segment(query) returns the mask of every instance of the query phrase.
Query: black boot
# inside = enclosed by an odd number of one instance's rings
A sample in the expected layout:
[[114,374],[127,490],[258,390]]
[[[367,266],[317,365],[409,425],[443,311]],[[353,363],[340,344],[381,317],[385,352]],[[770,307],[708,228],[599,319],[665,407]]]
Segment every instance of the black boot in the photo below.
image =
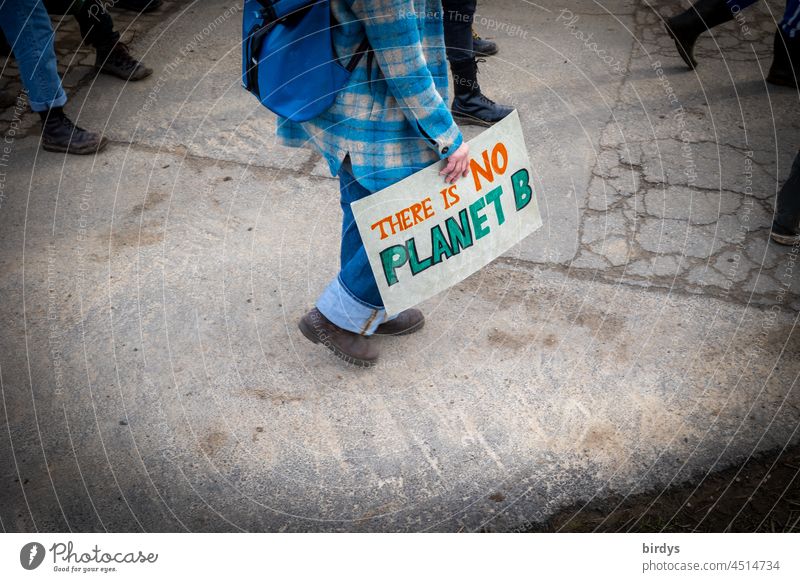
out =
[[464,123],[488,127],[501,120],[513,111],[513,108],[497,104],[482,94],[477,78],[477,61],[473,59],[450,62],[454,83],[454,98],[451,109],[454,120]]
[[11,48],[2,30],[0,30],[0,56],[7,56],[11,55]]
[[674,40],[679,54],[690,69],[696,68],[697,62],[694,56],[694,48],[697,38],[704,32],[725,22],[732,20],[734,17],[725,0],[698,0],[695,4],[682,13],[666,20],[666,31]]
[[473,27],[472,31],[473,41],[473,52],[475,56],[488,56],[496,54],[498,51],[498,45],[494,42],[481,38]]
[[117,42],[110,47],[96,47],[96,56],[95,67],[101,72],[106,73],[127,81],[137,81],[145,78],[151,75],[153,71],[131,56],[126,45],[120,42]]
[[773,61],[768,75],[766,79],[768,83],[794,88],[798,88],[797,79],[800,74],[800,37],[794,38],[789,38],[780,28],[775,32]]
[[78,127],[65,115],[62,108],[58,107],[40,113],[43,127],[42,134],[42,146],[46,151],[63,152],[82,155],[94,153],[101,150],[107,144],[107,140],[98,134]]

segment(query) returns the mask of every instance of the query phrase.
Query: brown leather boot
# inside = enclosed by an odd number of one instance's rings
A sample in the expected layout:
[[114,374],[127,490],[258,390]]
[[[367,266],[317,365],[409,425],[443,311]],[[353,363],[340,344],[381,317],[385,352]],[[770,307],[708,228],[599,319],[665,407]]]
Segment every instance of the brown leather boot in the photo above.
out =
[[378,326],[376,330],[376,335],[392,335],[396,336],[412,334],[423,328],[425,320],[421,311],[415,308],[411,308],[402,312],[394,319]]
[[368,367],[373,366],[379,355],[377,347],[371,342],[370,338],[341,328],[329,321],[318,309],[314,308],[301,319],[298,326],[303,335],[313,343],[320,344],[332,351],[336,356],[351,364],[361,367]]

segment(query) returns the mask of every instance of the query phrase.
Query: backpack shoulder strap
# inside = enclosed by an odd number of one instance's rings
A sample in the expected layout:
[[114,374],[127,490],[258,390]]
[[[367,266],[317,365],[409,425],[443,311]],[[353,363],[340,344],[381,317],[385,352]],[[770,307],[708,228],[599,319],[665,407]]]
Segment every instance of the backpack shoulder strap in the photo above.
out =
[[354,70],[360,61],[360,60],[365,54],[370,53],[368,57],[371,65],[371,56],[372,50],[369,41],[366,36],[364,38],[359,45],[346,66],[346,68],[350,73]]

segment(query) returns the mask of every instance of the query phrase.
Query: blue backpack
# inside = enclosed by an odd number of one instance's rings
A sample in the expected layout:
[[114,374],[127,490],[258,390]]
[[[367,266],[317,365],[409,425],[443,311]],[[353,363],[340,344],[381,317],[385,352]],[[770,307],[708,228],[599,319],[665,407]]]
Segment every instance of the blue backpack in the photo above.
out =
[[306,121],[318,116],[333,105],[337,94],[345,86],[363,54],[369,51],[369,44],[365,38],[345,67],[340,64],[333,49],[330,0],[245,0],[243,15],[243,62],[242,79],[244,87],[256,96],[263,105],[275,113],[294,121]]

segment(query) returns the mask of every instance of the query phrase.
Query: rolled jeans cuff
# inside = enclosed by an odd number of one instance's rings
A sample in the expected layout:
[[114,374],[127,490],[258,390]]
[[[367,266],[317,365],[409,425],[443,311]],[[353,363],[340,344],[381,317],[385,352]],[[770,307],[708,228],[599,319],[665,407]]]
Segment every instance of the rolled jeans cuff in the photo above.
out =
[[325,289],[317,301],[316,307],[325,317],[335,325],[343,329],[366,336],[373,335],[379,325],[393,318],[387,318],[385,309],[381,306],[374,306],[358,299],[343,285],[338,276]]
[[32,111],[37,112],[47,111],[49,109],[57,107],[63,107],[67,101],[67,97],[64,91],[60,88],[54,99],[46,101],[35,101],[31,98],[30,91],[28,94],[29,105]]

